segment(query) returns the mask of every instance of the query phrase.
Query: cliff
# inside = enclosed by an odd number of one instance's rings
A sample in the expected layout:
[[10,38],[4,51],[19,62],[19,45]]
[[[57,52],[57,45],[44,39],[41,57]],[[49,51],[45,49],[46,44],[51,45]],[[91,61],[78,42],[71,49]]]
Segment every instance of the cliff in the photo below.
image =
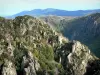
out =
[[[99,75],[100,73],[100,66],[99,64],[100,60],[90,52],[90,50],[84,45],[77,41],[70,42],[67,38],[63,37],[60,33],[58,33],[53,30],[45,23],[33,17],[25,15],[26,16],[19,16],[14,19],[7,19],[0,17],[0,75],[85,75],[83,74],[88,75],[92,72],[94,72],[90,75]],[[91,64],[94,64],[92,67]]]

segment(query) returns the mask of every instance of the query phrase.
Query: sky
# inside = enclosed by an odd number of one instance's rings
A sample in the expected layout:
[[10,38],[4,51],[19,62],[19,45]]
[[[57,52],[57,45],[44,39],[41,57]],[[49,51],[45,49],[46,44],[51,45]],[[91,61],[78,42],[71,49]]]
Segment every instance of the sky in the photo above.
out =
[[73,11],[76,10],[80,10],[95,9],[100,9],[100,0],[0,0],[0,16],[8,16],[18,13],[22,11],[28,11],[26,10],[30,11],[28,10],[39,9],[54,8],[58,9],[69,10]]

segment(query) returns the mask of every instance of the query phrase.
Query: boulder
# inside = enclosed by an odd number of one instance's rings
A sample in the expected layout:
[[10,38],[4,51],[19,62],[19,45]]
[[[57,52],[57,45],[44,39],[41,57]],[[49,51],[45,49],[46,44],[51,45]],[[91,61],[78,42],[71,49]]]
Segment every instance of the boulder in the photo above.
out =
[[17,75],[16,69],[14,64],[10,61],[7,59],[5,59],[5,63],[4,63],[2,71],[2,75]]

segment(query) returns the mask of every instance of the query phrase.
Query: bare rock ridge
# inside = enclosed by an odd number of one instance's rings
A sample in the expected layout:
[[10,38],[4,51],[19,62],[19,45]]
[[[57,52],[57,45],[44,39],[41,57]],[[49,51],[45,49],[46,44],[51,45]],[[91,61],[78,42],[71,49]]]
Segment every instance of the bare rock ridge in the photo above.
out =
[[100,59],[93,55],[88,48],[84,45],[77,41],[72,41],[74,42],[69,41],[68,39],[64,37],[59,33],[56,32],[50,28],[50,26],[36,18],[26,15],[24,16],[19,16],[14,19],[7,19],[0,17],[0,75],[100,75]]

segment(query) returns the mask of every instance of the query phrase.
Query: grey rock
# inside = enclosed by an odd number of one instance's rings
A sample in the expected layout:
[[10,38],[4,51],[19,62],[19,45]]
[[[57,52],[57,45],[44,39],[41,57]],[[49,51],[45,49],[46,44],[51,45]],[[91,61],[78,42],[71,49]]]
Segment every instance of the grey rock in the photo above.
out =
[[2,72],[2,75],[17,75],[16,70],[14,64],[10,61],[6,59],[5,60],[5,61]]
[[36,70],[37,72],[40,67],[40,65],[37,61],[33,56],[31,52],[28,52],[28,56],[24,56],[23,58],[22,65],[22,69],[24,69],[24,75],[37,75],[36,72]]
[[76,75],[84,75],[86,71],[86,67],[88,66],[88,62],[91,61],[98,59],[93,55],[92,55],[90,51],[87,47],[83,45],[79,42],[77,41],[76,43],[75,41],[72,47],[72,51],[68,56],[68,63],[71,67],[72,71],[73,69],[73,74]]

